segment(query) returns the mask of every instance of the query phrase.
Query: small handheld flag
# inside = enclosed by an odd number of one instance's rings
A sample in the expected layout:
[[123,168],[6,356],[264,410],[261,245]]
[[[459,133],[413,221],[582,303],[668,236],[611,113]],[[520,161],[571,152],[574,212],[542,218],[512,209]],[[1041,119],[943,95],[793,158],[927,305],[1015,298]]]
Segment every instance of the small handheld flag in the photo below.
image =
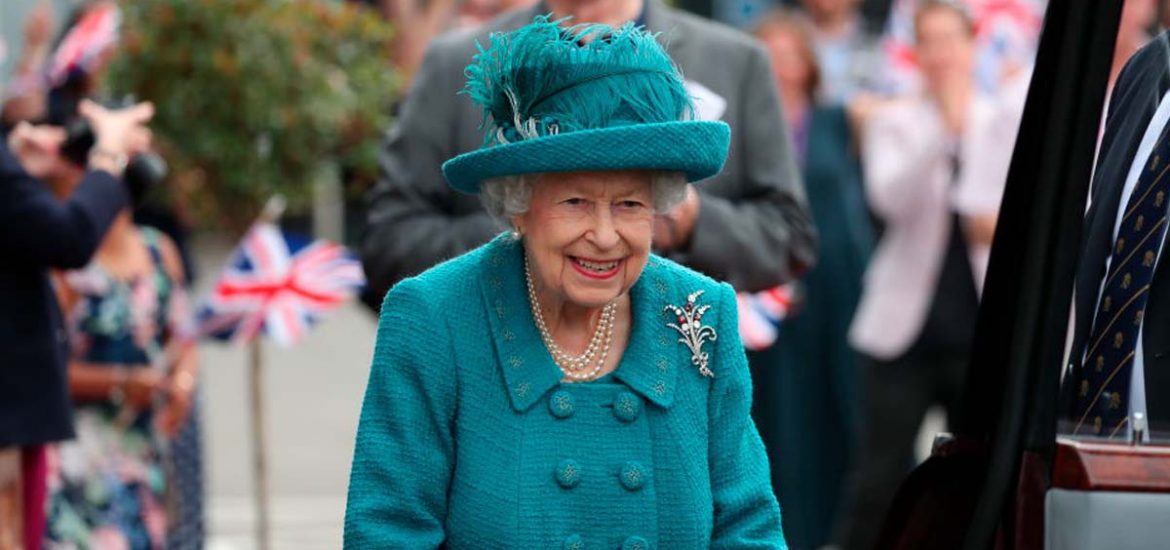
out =
[[741,292],[737,293],[738,316],[741,341],[746,349],[752,351],[760,351],[769,347],[777,340],[780,322],[791,313],[794,291],[792,283],[756,293]]
[[121,14],[117,5],[111,2],[103,2],[88,8],[84,14],[68,31],[53,54],[48,67],[47,77],[51,87],[64,83],[73,69],[88,70],[107,48],[116,44],[119,38],[119,28],[121,20]]

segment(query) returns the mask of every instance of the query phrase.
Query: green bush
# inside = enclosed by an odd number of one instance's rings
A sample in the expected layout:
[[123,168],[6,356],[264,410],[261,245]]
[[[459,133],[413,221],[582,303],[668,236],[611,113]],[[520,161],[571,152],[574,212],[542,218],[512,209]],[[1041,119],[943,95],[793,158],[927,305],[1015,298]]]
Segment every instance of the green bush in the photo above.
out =
[[271,194],[284,194],[294,212],[310,203],[313,174],[329,162],[340,162],[361,180],[368,181],[374,171],[381,133],[388,125],[398,80],[388,58],[391,29],[378,15],[360,6],[311,0],[123,0],[123,51],[112,64],[108,84],[112,89],[154,102],[157,108],[152,127],[182,192],[200,221],[221,224],[237,230],[247,226]]

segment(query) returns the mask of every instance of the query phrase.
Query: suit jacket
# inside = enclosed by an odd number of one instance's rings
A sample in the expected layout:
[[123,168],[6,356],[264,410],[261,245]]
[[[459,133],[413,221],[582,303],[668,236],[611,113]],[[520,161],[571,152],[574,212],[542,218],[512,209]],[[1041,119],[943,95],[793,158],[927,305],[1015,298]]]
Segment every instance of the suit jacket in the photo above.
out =
[[[1165,48],[1168,33],[1164,33],[1133,56],[1118,77],[1111,98],[1090,192],[1091,203],[1085,218],[1083,244],[1075,285],[1074,328],[1069,363],[1061,393],[1061,414],[1072,415],[1075,389],[1079,387],[1082,376],[1081,360],[1095,311],[1106,260],[1113,246],[1113,230],[1126,178],[1144,134],[1162,98],[1170,87],[1169,57]],[[1155,268],[1144,315],[1142,340],[1148,419],[1165,427],[1170,421],[1170,270],[1164,251]]]
[[[727,101],[721,117],[732,129],[729,157],[722,173],[697,185],[702,207],[688,248],[668,257],[743,290],[762,290],[789,280],[815,260],[815,236],[785,128],[767,53],[749,37],[726,27],[669,8],[654,0],[647,0],[643,19],[650,30],[661,32],[661,41],[688,81],[696,82]],[[483,211],[478,197],[457,193],[448,187],[439,169],[442,162],[458,154],[477,149],[483,144],[482,111],[460,93],[465,83],[464,69],[477,51],[475,42],[486,43],[489,32],[517,29],[548,9],[539,6],[506,13],[484,27],[442,35],[431,44],[380,157],[382,178],[369,197],[369,220],[361,251],[373,299],[379,299],[393,283],[488,241],[502,229]],[[718,101],[707,100],[698,106],[700,111]]]
[[117,213],[128,205],[128,196],[121,182],[106,172],[89,172],[71,197],[65,201],[58,200],[45,185],[25,173],[14,156],[0,142],[0,257],[3,261],[0,265],[0,446],[31,445],[71,438],[73,434],[72,419],[66,372],[68,352],[66,331],[47,272],[49,268],[79,268],[87,264]]
[[[1018,110],[996,104],[987,98],[977,96],[972,102],[958,151],[961,168],[958,181],[952,182],[953,169],[942,119],[932,101],[924,97],[907,99],[877,111],[864,131],[864,156],[865,184],[870,206],[886,227],[865,275],[863,296],[850,331],[850,341],[858,350],[883,361],[897,358],[915,342],[923,327],[940,274],[951,232],[951,215],[993,214],[998,211],[1019,121]],[[989,254],[988,246],[967,246],[976,287],[981,288]]]
[[[538,548],[785,549],[778,507],[769,482],[768,459],[749,413],[752,391],[746,358],[738,336],[735,292],[731,288],[660,257],[652,256],[630,293],[633,321],[629,342],[613,376],[587,383],[562,383],[563,374],[553,362],[533,321],[525,283],[522,245],[507,234],[484,246],[395,286],[382,308],[372,365],[358,429],[345,521],[344,548],[472,548],[483,549]],[[700,346],[715,376],[704,377],[692,361],[692,353],[668,324],[677,321],[665,305],[684,306],[689,294],[703,290],[695,304],[710,307],[699,320],[718,334]]]

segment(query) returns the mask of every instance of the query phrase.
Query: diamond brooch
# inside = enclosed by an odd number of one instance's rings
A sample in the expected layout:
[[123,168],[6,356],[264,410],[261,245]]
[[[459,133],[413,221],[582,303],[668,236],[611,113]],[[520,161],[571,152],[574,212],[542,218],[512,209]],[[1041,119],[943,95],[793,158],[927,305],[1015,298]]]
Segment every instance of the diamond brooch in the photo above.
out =
[[701,290],[689,295],[685,304],[681,307],[673,305],[667,305],[663,310],[674,314],[677,318],[677,323],[667,323],[668,327],[680,333],[681,337],[678,341],[688,347],[692,354],[691,360],[693,365],[697,366],[701,375],[712,378],[714,374],[709,367],[709,353],[702,351],[702,345],[707,341],[713,341],[717,339],[717,334],[713,327],[701,324],[702,316],[712,307],[708,305],[696,305],[696,299],[705,292]]

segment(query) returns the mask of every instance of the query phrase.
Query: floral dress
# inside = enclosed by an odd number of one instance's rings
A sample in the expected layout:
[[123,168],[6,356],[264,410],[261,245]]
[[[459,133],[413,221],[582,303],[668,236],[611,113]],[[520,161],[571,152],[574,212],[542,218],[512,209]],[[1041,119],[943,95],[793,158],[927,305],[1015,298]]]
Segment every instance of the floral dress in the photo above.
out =
[[[137,412],[111,399],[75,402],[76,439],[59,445],[50,455],[48,514],[45,547],[51,549],[134,550],[163,548],[167,529],[165,444],[152,425],[157,407]],[[115,365],[145,365],[156,370],[170,367],[163,351],[170,339],[188,335],[186,296],[183,287],[170,278],[163,266],[158,232],[141,227],[141,235],[151,254],[153,269],[150,275],[127,280],[116,278],[96,263],[64,275],[63,284],[79,298],[71,311],[66,312],[75,359],[93,363]]]

